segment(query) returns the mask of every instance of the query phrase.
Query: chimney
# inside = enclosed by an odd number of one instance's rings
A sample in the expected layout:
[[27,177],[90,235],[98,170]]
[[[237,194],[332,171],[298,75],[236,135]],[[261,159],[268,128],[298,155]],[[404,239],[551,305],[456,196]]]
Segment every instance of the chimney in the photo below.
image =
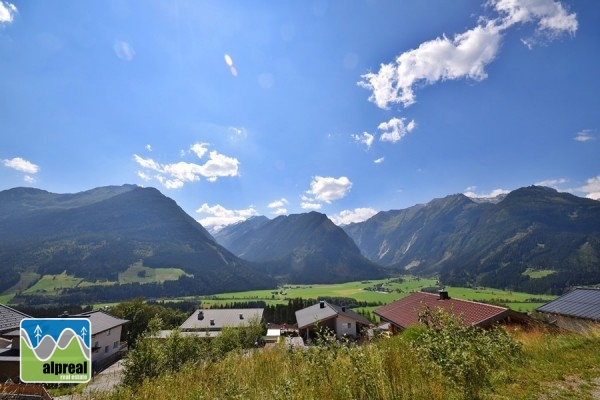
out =
[[325,302],[322,300],[319,302],[320,306],[321,309],[325,308]]
[[447,290],[443,289],[442,289],[440,290],[439,291],[439,300],[449,300],[450,298]]
[[346,307],[344,306],[342,306],[342,312],[346,312]]
[[202,310],[199,310],[198,315],[198,320],[203,320],[204,318],[204,314]]
[[242,313],[239,314],[239,319],[242,320],[244,319],[244,317]]

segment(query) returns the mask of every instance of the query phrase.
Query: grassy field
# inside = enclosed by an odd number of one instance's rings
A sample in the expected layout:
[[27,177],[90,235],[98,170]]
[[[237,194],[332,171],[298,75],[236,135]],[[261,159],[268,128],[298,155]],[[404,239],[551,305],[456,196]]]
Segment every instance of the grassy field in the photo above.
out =
[[445,375],[415,352],[408,337],[398,336],[355,348],[345,348],[333,345],[324,348],[293,352],[283,346],[251,352],[233,352],[220,360],[192,365],[176,373],[162,375],[145,381],[137,388],[124,387],[111,392],[96,392],[88,398],[113,400],[170,398],[176,400],[199,399],[334,399],[431,400],[466,399],[510,400],[517,399],[594,400],[600,398],[600,330],[586,335],[549,333],[542,330],[512,332],[512,338],[522,344],[522,352],[515,361],[496,364],[490,371],[489,386],[483,385],[477,396],[465,396],[452,377]]
[[178,268],[152,268],[146,267],[140,262],[136,262],[129,267],[126,271],[118,274],[118,280],[120,284],[133,283],[141,283],[162,282],[170,280],[176,280],[181,276],[186,274],[184,271]]
[[[287,285],[277,289],[242,292],[225,293],[209,296],[202,296],[198,298],[202,302],[203,306],[235,302],[263,300],[268,304],[286,303],[288,299],[301,297],[305,299],[327,297],[346,297],[365,302],[387,304],[424,288],[435,287],[437,280],[420,278],[409,276],[403,276],[399,282],[392,279],[350,282],[339,284],[317,285]],[[476,288],[446,287],[451,297],[468,300],[501,303],[517,311],[530,311],[555,298],[557,296],[543,295],[534,295],[526,293],[487,288]],[[371,310],[376,307],[369,307],[365,309]]]
[[118,274],[118,282],[114,281],[98,281],[92,282],[70,275],[65,272],[60,274],[39,276],[39,274],[31,273],[23,273],[21,279],[18,284],[0,296],[0,302],[7,303],[20,289],[24,294],[31,295],[41,295],[54,296],[59,295],[62,289],[91,286],[113,285],[115,284],[163,282],[169,280],[176,280],[181,276],[187,274],[179,268],[152,268],[146,267],[141,263],[134,263],[125,271]]

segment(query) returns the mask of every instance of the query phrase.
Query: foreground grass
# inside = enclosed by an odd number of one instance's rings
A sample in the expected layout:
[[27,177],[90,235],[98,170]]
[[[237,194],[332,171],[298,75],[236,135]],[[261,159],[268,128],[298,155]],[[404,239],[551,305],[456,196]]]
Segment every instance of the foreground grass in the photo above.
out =
[[[267,349],[230,353],[223,359],[209,363],[188,366],[178,373],[167,375],[145,382],[136,389],[122,387],[111,393],[96,393],[88,397],[106,400],[121,399],[151,399],[166,398],[179,400],[190,399],[401,399],[459,399],[464,398],[433,365],[427,363],[412,350],[406,337],[395,337],[355,348],[318,348],[291,351],[283,346]],[[540,331],[512,333],[523,346],[522,358],[517,362],[499,367],[492,374],[489,387],[477,398],[494,400],[539,399],[576,399],[587,400],[600,399],[600,329],[595,333],[586,335],[556,334]]]

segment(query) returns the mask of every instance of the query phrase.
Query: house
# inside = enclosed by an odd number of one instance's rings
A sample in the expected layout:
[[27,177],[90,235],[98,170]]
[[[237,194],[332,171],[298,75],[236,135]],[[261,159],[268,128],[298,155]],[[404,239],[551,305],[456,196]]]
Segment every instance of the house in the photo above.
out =
[[374,313],[379,316],[383,323],[389,323],[391,333],[398,333],[409,327],[419,324],[419,314],[427,307],[433,310],[440,308],[447,312],[459,317],[465,325],[486,328],[499,321],[508,319],[511,314],[508,308],[481,303],[472,301],[450,298],[447,291],[441,290],[439,294],[435,294],[423,292],[417,292],[391,303],[374,310]]
[[563,329],[577,332],[581,332],[600,327],[600,288],[575,288],[575,289],[540,307],[536,311],[544,316],[545,320]]
[[373,324],[369,320],[346,307],[330,304],[324,301],[320,301],[319,303],[295,312],[297,322],[300,336],[307,340],[313,336],[315,332],[322,328],[327,328],[334,332],[338,339],[344,336],[356,338],[361,333],[361,329],[368,327]]
[[122,355],[122,351],[126,349],[126,344],[122,345],[120,341],[122,328],[123,325],[130,321],[118,318],[113,316],[102,310],[97,310],[73,315],[67,317],[79,318],[89,318],[91,326],[92,334],[91,340],[92,346],[92,370],[97,371],[101,370],[118,360]]
[[[220,334],[225,327],[236,328],[247,326],[252,321],[262,322],[264,310],[263,308],[249,308],[247,309],[200,309],[195,311],[180,327],[181,335],[185,336],[214,337]],[[156,338],[165,338],[169,336],[172,331],[160,331]]]
[[0,305],[0,347],[0,375],[0,384],[9,380],[13,382],[19,382],[20,368],[20,323],[23,318],[31,318],[30,316],[5,305]]

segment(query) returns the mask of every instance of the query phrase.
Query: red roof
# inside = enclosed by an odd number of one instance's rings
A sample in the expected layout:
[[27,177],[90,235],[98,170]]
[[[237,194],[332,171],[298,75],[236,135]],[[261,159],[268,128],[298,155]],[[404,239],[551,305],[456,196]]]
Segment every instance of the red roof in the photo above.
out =
[[460,317],[467,326],[486,326],[505,317],[509,313],[507,308],[477,302],[458,299],[442,299],[439,295],[423,292],[417,292],[375,310],[374,313],[382,318],[382,319],[402,328],[407,328],[419,323],[418,318],[419,313],[427,306],[433,310],[442,308],[447,312]]

